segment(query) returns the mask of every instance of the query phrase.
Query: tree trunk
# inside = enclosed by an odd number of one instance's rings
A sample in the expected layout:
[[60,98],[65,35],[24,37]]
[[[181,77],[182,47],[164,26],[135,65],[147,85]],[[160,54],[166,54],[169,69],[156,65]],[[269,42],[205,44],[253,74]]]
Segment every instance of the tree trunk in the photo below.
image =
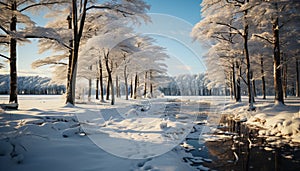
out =
[[120,92],[120,88],[118,75],[116,75],[116,95],[118,98],[121,97]]
[[99,72],[100,86],[100,98],[101,102],[104,102],[104,92],[103,77],[102,62],[100,56],[99,58]]
[[150,80],[150,84],[149,82],[150,86],[150,95],[152,99],[153,96],[153,89],[152,78],[152,74],[151,70],[149,74]]
[[263,66],[264,68],[263,57],[261,57],[261,72],[262,86],[262,91],[263,99],[266,99],[266,91],[265,80],[264,70]]
[[299,68],[299,61],[300,60],[296,59],[296,78],[297,76],[296,81],[296,96],[299,97],[300,97],[300,86],[299,81],[300,77],[299,79],[300,76],[299,71],[300,73]]
[[[71,73],[72,59],[73,49],[72,51],[73,45],[73,41],[71,38],[69,41],[69,45],[71,49],[69,49],[68,65],[67,73],[67,87],[71,86],[69,85],[68,85],[70,82]],[[72,29],[72,17],[70,14],[67,18],[68,24],[68,29]]]
[[137,97],[137,93],[138,81],[138,76],[136,72],[135,79],[134,92],[134,99],[138,98]]
[[236,75],[235,77],[236,73],[235,68],[235,64],[236,63],[232,62],[232,79],[233,93],[235,100],[237,96],[236,87]]
[[253,92],[253,96],[256,97],[257,97],[256,84],[255,79],[252,79]]
[[239,71],[236,82],[236,102],[241,102],[241,80],[240,82],[241,76],[241,71],[242,73],[241,69],[242,70],[237,61],[236,63],[236,67],[238,70]]
[[130,89],[130,98],[133,98],[133,83],[132,78],[131,76]]
[[144,94],[143,92],[144,97],[146,97],[147,91],[147,70],[145,73],[144,87]]
[[229,96],[230,94],[230,99],[233,99],[234,95],[232,94],[234,94],[233,87],[233,74],[231,71],[230,73],[229,79],[230,83],[230,91]]
[[128,99],[128,87],[127,74],[127,65],[125,65],[124,69],[124,73],[125,87],[125,97],[127,101]]
[[[274,83],[275,97],[275,101],[276,105],[278,103],[284,104],[283,92],[282,87],[281,69],[280,66],[281,60],[280,55],[280,51],[279,32],[279,25],[278,16],[275,20],[275,21],[272,26],[273,36],[274,40],[273,49],[274,59],[273,57],[274,69]],[[276,4],[275,4],[276,6],[278,5]]]
[[287,98],[287,68],[286,59],[284,59],[284,64],[282,70],[283,68],[283,94],[284,98]]
[[77,6],[77,2],[76,0],[72,0],[72,19],[74,28],[73,29],[73,48],[71,65],[70,72],[70,79],[68,80],[67,87],[66,103],[70,103],[74,105],[75,103],[75,93],[76,79],[77,67],[78,55],[81,37],[82,37],[83,29],[85,21],[86,15],[86,10],[87,0],[84,0],[82,8],[82,12],[81,16],[79,28],[78,26],[78,21]]
[[[13,38],[11,38],[10,41],[10,94],[9,103],[18,103],[17,90],[17,69],[16,65],[17,59],[17,48],[16,50],[17,44],[17,40]],[[17,18],[18,17],[14,14],[12,15],[10,26],[10,31],[15,32],[16,32]],[[11,7],[12,11],[16,11],[17,7],[17,5],[16,1],[13,1]]]
[[99,100],[99,78],[97,78],[96,81],[96,90],[95,91],[96,95],[96,99]]
[[110,94],[110,83],[108,78],[107,80],[106,93],[106,100],[107,100],[111,99],[109,98]]
[[[88,100],[90,103],[91,99],[91,95],[92,91],[91,93],[92,85],[92,79],[89,78],[88,80],[89,82],[88,86],[89,84],[88,91]],[[89,70],[92,70],[92,66],[91,67],[90,65]]]
[[[109,67],[109,61],[108,56],[109,58],[109,51],[106,55],[105,53],[105,60],[106,68],[108,75],[108,85],[110,85],[111,95],[111,105],[114,105],[115,103],[114,87],[112,77],[112,68]],[[113,67],[112,63],[111,66],[112,67]],[[109,92],[108,90],[107,93]]]
[[[244,37],[243,35],[244,43],[244,53],[246,60],[246,76],[247,82],[248,96],[249,110],[253,110],[253,98],[251,82],[251,75],[250,71],[251,73],[250,63],[250,59],[248,47],[248,31],[249,27],[247,23],[244,27]],[[244,13],[246,13],[245,16],[247,15],[247,12]]]

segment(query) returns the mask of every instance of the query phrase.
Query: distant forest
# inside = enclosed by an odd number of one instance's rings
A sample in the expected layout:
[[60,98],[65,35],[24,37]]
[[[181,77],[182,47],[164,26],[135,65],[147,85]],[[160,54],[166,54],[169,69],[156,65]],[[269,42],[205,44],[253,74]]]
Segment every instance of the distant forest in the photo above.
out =
[[[52,94],[50,95],[58,94],[64,94],[66,89],[64,85],[60,85],[52,83],[51,82],[51,78],[35,76],[21,76],[19,77],[18,78],[18,94]],[[9,86],[10,82],[9,75],[0,75],[0,94],[9,94]]]

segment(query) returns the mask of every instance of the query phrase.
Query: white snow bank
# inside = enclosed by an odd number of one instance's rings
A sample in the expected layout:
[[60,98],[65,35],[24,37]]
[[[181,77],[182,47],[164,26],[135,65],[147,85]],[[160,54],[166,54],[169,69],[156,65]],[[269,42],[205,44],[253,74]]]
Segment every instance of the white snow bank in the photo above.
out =
[[300,142],[300,103],[300,99],[296,99],[299,103],[295,103],[293,98],[293,103],[289,104],[289,99],[286,99],[286,105],[281,105],[263,101],[258,101],[255,105],[257,110],[253,111],[247,111],[248,107],[247,103],[230,103],[225,106],[223,113],[229,114],[233,114],[233,119],[241,121],[247,121],[246,124],[254,126],[260,128],[259,134],[262,136],[275,136],[284,138],[289,139],[293,142]]

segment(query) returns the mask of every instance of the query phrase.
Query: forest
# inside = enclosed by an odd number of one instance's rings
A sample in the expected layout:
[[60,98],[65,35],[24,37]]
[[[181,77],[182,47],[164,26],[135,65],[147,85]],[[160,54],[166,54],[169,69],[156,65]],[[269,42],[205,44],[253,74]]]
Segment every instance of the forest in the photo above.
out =
[[[299,86],[299,8],[299,1],[265,1],[245,0],[215,1],[203,0],[201,4],[202,9],[201,12],[202,20],[195,25],[191,34],[194,38],[200,41],[209,48],[208,52],[205,57],[206,58],[207,72],[209,78],[216,78],[212,81],[217,85],[226,80],[226,85],[229,87],[237,102],[241,101],[242,81],[247,87],[248,100],[251,110],[254,100],[258,88],[256,84],[258,80],[261,81],[259,89],[264,99],[267,93],[268,89],[272,89],[272,93],[275,97],[275,103],[284,104],[284,99],[289,94],[299,96],[300,91]],[[274,84],[267,84],[271,81]]]
[[[134,25],[150,22],[150,19],[146,12],[150,7],[147,3],[141,0],[129,1],[116,1],[101,3],[85,0],[80,2],[59,0],[23,1],[0,1],[2,15],[0,19],[1,39],[1,57],[9,62],[10,74],[10,103],[17,102],[17,73],[16,60],[23,57],[17,54],[17,46],[35,39],[39,40],[39,53],[44,53],[51,49],[54,53],[31,64],[33,68],[45,66],[51,66],[53,70],[53,81],[66,85],[66,103],[75,104],[76,84],[87,86],[89,99],[91,98],[92,85],[95,86],[96,99],[109,100],[114,104],[115,98],[125,94],[125,98],[152,97],[154,92],[159,90],[168,95],[229,95],[237,101],[241,101],[241,95],[248,95],[249,106],[253,106],[256,96],[261,94],[264,98],[268,95],[275,95],[275,102],[284,104],[284,99],[289,95],[299,96],[299,42],[298,38],[299,30],[299,3],[295,1],[263,1],[233,0],[227,1],[217,0],[213,1],[203,0],[201,4],[201,21],[195,25],[191,33],[192,37],[208,49],[204,57],[207,69],[205,73],[201,73],[194,75],[180,75],[173,77],[167,75],[167,67],[165,60],[169,58],[165,48],[157,45],[155,39],[147,35],[142,35],[135,32]],[[43,27],[37,26],[28,14],[35,10],[40,11],[47,9],[46,16],[52,20]],[[6,67],[3,62],[0,67]],[[183,83],[189,83],[187,87]]]

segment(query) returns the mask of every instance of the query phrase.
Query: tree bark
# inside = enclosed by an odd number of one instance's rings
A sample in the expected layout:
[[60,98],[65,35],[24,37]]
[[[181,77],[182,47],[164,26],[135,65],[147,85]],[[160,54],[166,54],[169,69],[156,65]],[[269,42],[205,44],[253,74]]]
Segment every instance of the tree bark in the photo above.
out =
[[110,100],[109,95],[110,97],[110,83],[109,79],[107,79],[106,92],[106,100]]
[[121,97],[120,92],[120,88],[118,75],[116,75],[116,95],[117,97]]
[[241,71],[242,73],[241,69],[242,70],[237,61],[236,62],[236,68],[239,72],[237,77],[236,86],[236,102],[241,102],[241,80],[240,82],[241,76]]
[[152,77],[152,73],[150,70],[149,74],[150,80],[149,79],[150,83],[149,82],[150,85],[150,95],[152,99],[153,95],[153,90]]
[[[250,59],[248,47],[248,37],[249,25],[244,21],[245,22],[244,29],[244,33],[243,37],[244,41],[244,53],[246,60],[246,76],[247,82],[248,96],[249,110],[253,110],[253,102],[254,100],[252,92],[251,77]],[[245,11],[245,19],[243,20],[246,20],[247,11]]]
[[96,90],[95,91],[96,95],[96,99],[99,100],[99,78],[97,78],[96,81]]
[[[17,40],[13,38],[11,38],[10,41],[10,80],[10,94],[9,103],[18,103],[17,90],[17,69],[16,65],[17,59],[17,52],[16,48],[17,44]],[[10,26],[10,31],[15,32],[16,32],[17,18],[18,17],[14,14],[12,15]],[[17,2],[14,0],[11,7],[13,12],[17,10]]]
[[101,102],[104,102],[104,92],[103,77],[102,62],[100,56],[99,58],[99,72],[100,86],[100,98]]
[[[109,63],[109,51],[106,55],[105,53],[105,60],[106,68],[108,75],[108,85],[110,85],[111,95],[111,105],[114,105],[115,103],[114,87],[112,77],[112,68],[110,68]],[[112,63],[111,62],[111,67],[113,67]],[[108,90],[107,93],[109,92]]]
[[235,77],[236,73],[235,68],[235,64],[236,63],[232,62],[232,79],[233,93],[235,100],[237,96],[236,85],[236,75]]
[[[88,99],[89,103],[91,100],[91,96],[92,90],[91,92],[92,86],[92,79],[90,78],[87,80],[89,81],[88,94]],[[92,66],[90,66],[89,69],[92,70]]]
[[266,90],[265,81],[264,68],[263,69],[264,66],[263,57],[261,57],[261,72],[262,86],[262,91],[263,99],[266,99]]
[[145,73],[144,87],[144,94],[143,92],[144,97],[146,97],[147,91],[147,70]]
[[131,76],[130,89],[130,98],[133,98],[133,83],[132,78]]
[[[69,45],[71,49],[69,49],[69,54],[68,63],[67,76],[67,87],[71,86],[69,85],[68,84],[70,83],[71,71],[72,61],[72,57],[73,49],[72,51],[73,45],[73,41],[71,38],[69,41]],[[68,24],[68,29],[72,29],[72,17],[70,14],[67,18]]]
[[299,61],[300,60],[296,59],[296,78],[297,76],[296,81],[296,96],[299,97],[300,97],[300,86],[299,82],[300,78],[299,79],[300,75],[299,71],[300,73],[299,68]]
[[287,68],[286,59],[282,59],[284,60],[283,69],[282,67],[283,75],[283,94],[284,98],[287,98]]
[[127,65],[125,65],[124,69],[124,73],[125,87],[125,99],[128,100],[128,85],[127,76],[128,78],[127,73]]
[[[272,26],[273,36],[274,40],[273,49],[274,58],[273,56],[274,70],[274,81],[275,99],[275,103],[279,103],[284,104],[283,92],[282,87],[281,69],[280,67],[281,59],[280,55],[280,51],[279,32],[279,24],[278,17],[277,17],[274,22]],[[276,6],[278,5],[276,4],[275,4]]]
[[[80,24],[78,28],[78,19],[77,6],[77,2],[76,0],[72,0],[72,12],[73,30],[73,46],[72,59],[70,71],[70,79],[68,80],[67,87],[67,92],[66,103],[70,103],[74,105],[75,103],[75,95],[76,79],[77,67],[78,55],[81,37],[82,37],[83,29],[85,21],[86,16],[86,12],[87,0],[84,0],[83,5],[82,13],[81,15]],[[79,31],[78,29],[79,27]]]
[[134,91],[134,99],[138,98],[137,97],[137,93],[138,81],[138,76],[136,72],[135,76],[135,80]]

